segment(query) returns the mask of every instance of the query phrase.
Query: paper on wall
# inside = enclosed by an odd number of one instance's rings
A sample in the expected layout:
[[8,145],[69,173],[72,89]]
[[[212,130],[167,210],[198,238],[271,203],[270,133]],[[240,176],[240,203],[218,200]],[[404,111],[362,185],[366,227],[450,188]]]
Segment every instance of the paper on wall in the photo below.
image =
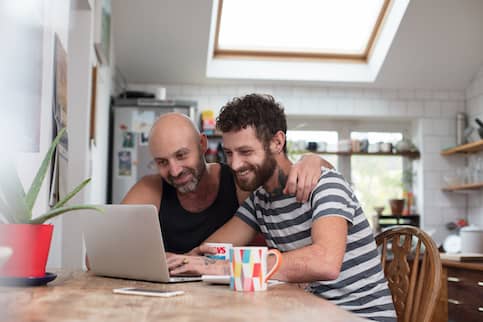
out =
[[155,120],[155,112],[153,111],[137,111],[133,112],[133,119],[132,130],[135,132],[149,133],[150,130]]

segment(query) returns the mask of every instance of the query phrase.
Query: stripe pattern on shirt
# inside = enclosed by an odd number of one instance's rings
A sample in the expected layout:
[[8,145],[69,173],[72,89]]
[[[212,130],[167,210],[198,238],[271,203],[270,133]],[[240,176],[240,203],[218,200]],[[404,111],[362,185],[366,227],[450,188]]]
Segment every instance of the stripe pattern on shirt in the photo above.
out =
[[285,195],[272,197],[261,187],[254,191],[238,210],[236,215],[250,226],[263,234],[269,247],[276,248],[283,252],[298,249],[312,244],[311,229],[313,222],[320,218],[328,216],[338,216],[347,220],[348,226],[346,249],[340,273],[337,279],[329,281],[318,281],[310,283],[307,290],[365,318],[380,321],[396,321],[394,308],[390,292],[380,264],[380,256],[377,250],[372,230],[352,190],[346,180],[336,171],[323,168],[318,183],[311,195],[309,202],[301,203],[297,202],[294,196]]

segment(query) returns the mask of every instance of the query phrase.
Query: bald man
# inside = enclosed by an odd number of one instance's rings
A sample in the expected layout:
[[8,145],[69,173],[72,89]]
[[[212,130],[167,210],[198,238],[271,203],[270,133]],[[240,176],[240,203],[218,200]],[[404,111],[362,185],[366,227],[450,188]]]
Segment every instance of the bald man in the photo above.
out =
[[[158,209],[161,228],[166,251],[173,253],[187,253],[199,245],[234,215],[239,206],[248,196],[251,191],[244,191],[236,185],[232,172],[227,165],[216,163],[206,163],[204,156],[207,149],[207,136],[200,133],[192,121],[185,115],[177,113],[162,114],[153,126],[149,138],[149,148],[160,174],[145,176],[132,187],[123,200],[123,204],[152,204]],[[292,167],[285,190],[288,194],[296,194],[298,199],[302,201],[307,199],[310,192],[317,182],[321,166],[332,166],[318,156],[306,156],[302,161]]]

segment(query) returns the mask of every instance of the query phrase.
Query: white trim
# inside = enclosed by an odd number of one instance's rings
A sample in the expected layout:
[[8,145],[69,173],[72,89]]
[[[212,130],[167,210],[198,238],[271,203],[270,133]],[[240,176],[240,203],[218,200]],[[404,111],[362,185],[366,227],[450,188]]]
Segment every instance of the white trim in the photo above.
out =
[[385,59],[410,0],[396,0],[392,1],[383,25],[368,62],[364,63],[306,61],[298,61],[294,60],[288,61],[263,59],[214,58],[214,41],[215,41],[218,0],[214,0],[213,4],[207,60],[206,76],[210,78],[233,79],[285,80],[314,81],[341,82],[374,82]]

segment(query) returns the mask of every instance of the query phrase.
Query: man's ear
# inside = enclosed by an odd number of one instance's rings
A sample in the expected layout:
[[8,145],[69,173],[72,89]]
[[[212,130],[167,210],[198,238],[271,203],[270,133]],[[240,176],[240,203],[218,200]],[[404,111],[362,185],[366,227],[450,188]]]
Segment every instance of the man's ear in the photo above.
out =
[[207,137],[204,133],[200,133],[200,146],[202,154],[202,155],[206,155],[205,154],[207,150],[208,145],[208,141]]
[[277,154],[283,152],[283,148],[285,143],[286,138],[285,133],[281,131],[277,131],[277,132],[272,138],[270,145],[271,152]]

